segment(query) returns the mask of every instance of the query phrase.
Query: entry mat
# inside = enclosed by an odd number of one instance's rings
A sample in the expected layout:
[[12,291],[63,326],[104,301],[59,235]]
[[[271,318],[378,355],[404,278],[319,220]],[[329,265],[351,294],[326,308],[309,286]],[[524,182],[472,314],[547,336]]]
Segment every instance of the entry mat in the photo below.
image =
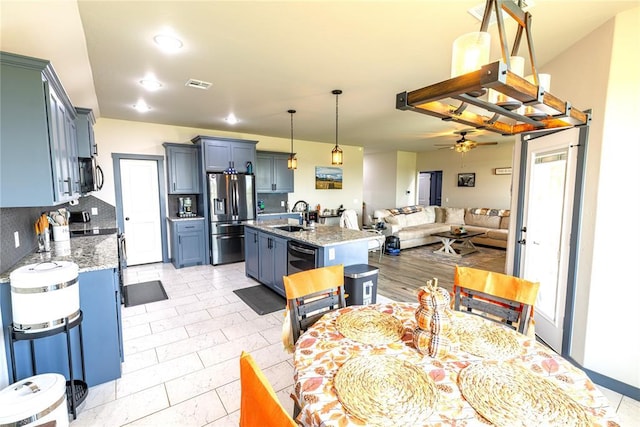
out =
[[260,285],[252,287],[234,290],[233,292],[256,312],[257,314],[262,315],[274,312],[285,308],[286,304],[286,299],[281,296],[264,285]]
[[131,284],[124,287],[124,297],[125,307],[134,306],[168,299],[167,294],[160,280],[153,280],[155,281],[144,282],[135,284]]

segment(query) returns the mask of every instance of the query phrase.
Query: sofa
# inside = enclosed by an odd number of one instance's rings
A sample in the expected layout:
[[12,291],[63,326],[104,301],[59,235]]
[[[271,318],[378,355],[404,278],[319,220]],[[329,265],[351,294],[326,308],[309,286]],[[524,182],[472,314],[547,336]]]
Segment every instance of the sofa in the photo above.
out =
[[473,243],[501,248],[507,248],[508,231],[510,211],[506,210],[483,208],[463,208],[415,205],[398,208],[376,210],[373,216],[384,222],[386,227],[385,234],[398,237],[400,241],[400,249],[405,249],[440,242],[434,233],[450,231],[455,227],[463,226],[469,232],[482,232],[483,234],[471,239]]

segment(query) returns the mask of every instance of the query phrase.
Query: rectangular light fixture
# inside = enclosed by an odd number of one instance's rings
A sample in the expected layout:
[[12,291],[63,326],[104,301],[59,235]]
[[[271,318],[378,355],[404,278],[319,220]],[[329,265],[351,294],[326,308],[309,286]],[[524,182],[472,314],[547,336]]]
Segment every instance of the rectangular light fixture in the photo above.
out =
[[[480,129],[484,129],[505,135],[512,135],[528,132],[588,125],[591,119],[590,114],[572,107],[570,103],[551,94],[538,84],[538,77],[532,40],[530,31],[531,15],[524,12],[510,0],[487,0],[481,31],[486,31],[491,10],[495,8],[501,45],[502,60],[484,65],[480,68],[435,84],[411,91],[398,93],[396,97],[396,108],[425,114],[445,120],[450,120]],[[515,73],[510,66],[510,56],[516,56],[522,33],[526,35],[533,77],[531,82]],[[509,53],[502,14],[503,10],[519,24],[514,44],[513,52]],[[489,101],[485,95],[490,89],[518,101],[526,108],[508,108]]]

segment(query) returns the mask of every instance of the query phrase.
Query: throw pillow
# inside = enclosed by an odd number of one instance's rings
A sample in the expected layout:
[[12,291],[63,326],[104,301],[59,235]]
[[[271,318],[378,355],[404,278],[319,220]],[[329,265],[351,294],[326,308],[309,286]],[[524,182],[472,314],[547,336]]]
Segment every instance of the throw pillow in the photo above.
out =
[[393,225],[397,225],[402,228],[406,226],[406,217],[403,213],[398,215],[393,215],[385,217],[384,220],[387,223]]
[[427,223],[427,218],[424,212],[425,211],[421,211],[417,212],[405,215],[406,219],[406,225],[409,226],[415,226],[422,225]]
[[445,222],[449,224],[453,224],[464,225],[464,215],[465,211],[464,208],[450,208],[448,207],[444,209],[446,213],[445,218]]
[[440,207],[436,207],[438,206],[434,207],[435,213],[435,222],[438,223],[444,223],[445,221],[445,209]]
[[426,206],[428,207],[424,207],[423,211],[426,217],[426,223],[435,223],[436,221],[436,215],[435,206]]

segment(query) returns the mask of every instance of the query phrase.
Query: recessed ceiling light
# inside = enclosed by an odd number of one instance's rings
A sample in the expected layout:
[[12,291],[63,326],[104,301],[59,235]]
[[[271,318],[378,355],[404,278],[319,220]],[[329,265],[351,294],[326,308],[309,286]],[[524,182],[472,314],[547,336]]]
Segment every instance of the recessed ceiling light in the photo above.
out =
[[164,50],[170,52],[175,52],[183,47],[183,42],[177,38],[173,36],[164,34],[154,36],[154,42],[160,47]]
[[225,119],[226,122],[232,125],[233,125],[237,124],[239,121],[236,116],[232,113],[230,113]]
[[142,79],[144,80],[140,80],[140,84],[146,89],[152,91],[158,90],[158,89],[162,87],[162,85],[159,81],[152,79]]
[[137,110],[138,112],[143,113],[147,112],[151,109],[146,103],[144,100],[140,99],[137,103],[133,105],[133,108]]

